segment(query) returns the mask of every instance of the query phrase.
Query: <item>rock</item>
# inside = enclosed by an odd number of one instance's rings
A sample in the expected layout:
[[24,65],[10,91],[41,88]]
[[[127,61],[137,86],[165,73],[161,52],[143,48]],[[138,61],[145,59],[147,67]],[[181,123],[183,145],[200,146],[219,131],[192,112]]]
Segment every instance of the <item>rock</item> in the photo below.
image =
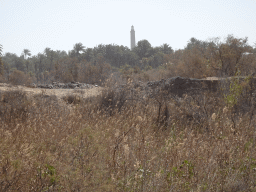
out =
[[[51,84],[42,84],[34,85],[39,88],[50,89],[82,89],[93,88],[94,86],[89,84],[76,82],[64,83],[54,82]],[[95,85],[95,87],[98,87],[98,85]]]

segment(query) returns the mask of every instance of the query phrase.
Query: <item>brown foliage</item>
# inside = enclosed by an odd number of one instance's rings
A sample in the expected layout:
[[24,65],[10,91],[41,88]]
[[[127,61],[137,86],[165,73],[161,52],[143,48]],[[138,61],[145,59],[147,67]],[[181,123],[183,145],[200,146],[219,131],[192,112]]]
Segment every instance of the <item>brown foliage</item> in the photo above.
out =
[[105,62],[101,59],[100,58],[98,62],[93,64],[90,62],[83,61],[81,64],[81,68],[78,74],[78,80],[81,82],[85,82],[85,83],[102,85],[110,76],[111,72],[111,66],[107,63]]
[[220,77],[227,76],[233,76],[238,72],[242,75],[249,75],[255,72],[256,60],[255,54],[243,54],[246,53],[252,53],[253,50],[251,46],[248,45],[248,38],[236,38],[230,34],[224,41],[220,41],[220,39],[216,38],[196,44],[186,49],[182,50],[178,50],[171,54],[165,58],[168,63],[172,63],[172,65],[169,69],[171,76],[180,76],[194,78],[201,78],[209,76],[216,76]]
[[84,60],[79,61],[77,58],[66,58],[59,61],[55,64],[55,80],[58,81],[66,83],[69,82],[76,81],[92,84],[96,84],[94,83],[101,85],[109,76],[111,72],[111,68],[110,65],[103,61],[102,58],[99,58],[96,63],[93,64]]
[[246,52],[251,51],[251,47],[249,47],[247,43],[249,39],[245,38],[236,38],[231,35],[230,35],[226,38],[226,42],[220,42],[218,38],[213,40],[213,42],[218,46],[209,46],[209,61],[211,66],[219,75],[224,76],[231,76],[235,75],[238,71],[239,69],[243,74],[245,69],[250,63],[245,62],[245,60],[242,60],[243,56],[243,53]]
[[[255,190],[256,168],[255,137],[254,129],[251,125],[255,124],[255,117],[252,112],[238,113],[234,117],[231,109],[225,107],[225,103],[221,96],[208,93],[180,98],[160,93],[150,98],[146,98],[139,90],[131,92],[129,85],[121,91],[110,90],[96,98],[82,99],[74,105],[67,105],[52,97],[42,94],[29,99],[23,92],[6,92],[1,94],[1,105],[0,149],[1,153],[0,160],[1,172],[0,177],[1,191],[141,191],[251,191]],[[249,124],[248,118],[252,118]]]
[[34,79],[27,74],[26,74],[23,72],[18,70],[14,70],[10,76],[9,77],[9,82],[14,85],[27,85],[27,86],[31,84],[34,80]]

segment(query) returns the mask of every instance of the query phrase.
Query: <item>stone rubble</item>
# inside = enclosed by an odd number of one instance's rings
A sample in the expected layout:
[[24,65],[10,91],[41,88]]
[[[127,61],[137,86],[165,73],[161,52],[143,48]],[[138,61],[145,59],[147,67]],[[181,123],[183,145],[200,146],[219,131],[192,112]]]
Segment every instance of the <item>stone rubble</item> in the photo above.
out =
[[98,87],[98,85],[87,84],[85,83],[74,82],[64,83],[54,82],[51,84],[42,84],[34,85],[32,86],[37,88],[52,89],[89,89],[94,87]]

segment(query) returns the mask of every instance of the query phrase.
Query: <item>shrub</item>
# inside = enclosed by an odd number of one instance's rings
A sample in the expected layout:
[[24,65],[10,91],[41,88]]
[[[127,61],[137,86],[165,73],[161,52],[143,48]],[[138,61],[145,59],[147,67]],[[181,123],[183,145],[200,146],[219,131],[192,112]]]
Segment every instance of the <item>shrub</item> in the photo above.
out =
[[33,81],[32,77],[31,77],[23,72],[18,70],[14,70],[10,76],[9,78],[9,82],[14,85],[27,85],[27,86],[31,84]]
[[19,90],[16,91],[11,91],[1,92],[0,95],[1,100],[0,101],[1,105],[0,106],[0,117],[3,121],[10,122],[14,121],[15,119],[19,119],[26,120],[27,116],[28,116],[29,110],[31,103],[26,95],[27,94]]
[[111,116],[118,111],[120,113],[125,106],[125,104],[127,100],[128,94],[127,89],[116,89],[110,88],[103,91],[101,97],[99,97],[98,104],[98,110],[102,112],[106,112]]
[[82,98],[80,96],[76,95],[70,95],[72,94],[65,96],[62,98],[66,103],[71,104],[79,104],[82,100]]

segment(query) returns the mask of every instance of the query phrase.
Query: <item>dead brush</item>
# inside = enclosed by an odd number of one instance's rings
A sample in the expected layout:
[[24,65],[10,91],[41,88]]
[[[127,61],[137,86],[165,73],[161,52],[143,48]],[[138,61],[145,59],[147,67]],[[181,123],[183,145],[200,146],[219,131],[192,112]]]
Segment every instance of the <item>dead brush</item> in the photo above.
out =
[[0,119],[1,117],[2,121],[11,122],[16,119],[19,118],[25,121],[29,113],[30,105],[31,107],[31,102],[27,96],[26,93],[20,90],[15,90],[17,91],[9,91],[1,92],[0,95],[1,100],[0,101]]
[[80,104],[82,102],[82,98],[79,96],[75,94],[70,94],[66,96],[65,96],[62,98],[66,103],[71,104]]
[[85,90],[79,89],[75,89],[74,88],[73,93],[82,95],[85,94]]
[[104,112],[104,111],[110,116],[111,116],[117,112],[120,113],[125,110],[129,110],[129,109],[136,101],[135,102],[136,99],[132,97],[131,89],[128,87],[123,87],[125,88],[115,89],[112,88],[106,89],[102,92],[102,96],[100,98],[98,102],[98,110],[102,112]]
[[[133,97],[127,88],[124,95],[110,91],[97,97],[88,99],[74,108],[62,103],[58,104],[53,98],[41,95],[31,98],[32,106],[26,120],[11,124],[1,120],[0,139],[0,184],[0,191],[137,191],[255,191],[256,172],[255,131],[253,126],[256,122],[254,114],[250,124],[245,115],[236,120],[237,134],[232,133],[232,122],[230,118],[231,112],[223,106],[224,100],[210,95],[189,96],[182,98],[172,97],[162,101],[159,122],[156,121],[159,114],[159,103],[153,98],[146,98],[142,99],[144,95]],[[168,125],[160,123],[166,116],[166,106],[169,112]],[[123,96],[125,100],[119,113],[118,102]],[[114,106],[111,115],[108,108]],[[210,131],[206,134],[206,124]],[[187,113],[193,116],[190,118],[186,117]],[[114,97],[114,103],[108,100]],[[198,118],[193,112],[198,112]]]

